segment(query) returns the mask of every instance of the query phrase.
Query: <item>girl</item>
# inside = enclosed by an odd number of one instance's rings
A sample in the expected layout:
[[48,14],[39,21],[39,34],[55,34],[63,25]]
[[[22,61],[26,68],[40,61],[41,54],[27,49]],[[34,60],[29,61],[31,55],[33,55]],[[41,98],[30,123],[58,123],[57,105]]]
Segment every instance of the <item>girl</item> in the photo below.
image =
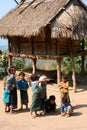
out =
[[69,95],[69,89],[68,91],[69,87],[69,82],[67,81],[67,77],[66,76],[62,76],[62,80],[58,85],[59,88],[61,93],[61,100],[62,102],[62,98],[65,93],[67,93],[67,97],[69,101],[70,100]]
[[31,77],[31,85],[33,94],[32,97],[32,103],[30,109],[30,114],[34,117],[38,116],[37,115],[37,110],[38,112],[41,108],[41,104],[40,97],[39,85],[38,76],[36,74],[32,74]]
[[29,87],[27,81],[25,79],[25,73],[24,72],[20,72],[19,74],[20,80],[18,80],[18,88],[20,91],[21,105],[20,111],[21,110],[23,109],[23,105],[26,105],[26,109],[28,109],[28,92],[27,91]]
[[6,87],[9,91],[10,89],[10,112],[11,114],[15,112],[12,110],[17,108],[17,84],[15,76],[16,71],[14,67],[10,67],[8,70],[9,74],[6,80]]

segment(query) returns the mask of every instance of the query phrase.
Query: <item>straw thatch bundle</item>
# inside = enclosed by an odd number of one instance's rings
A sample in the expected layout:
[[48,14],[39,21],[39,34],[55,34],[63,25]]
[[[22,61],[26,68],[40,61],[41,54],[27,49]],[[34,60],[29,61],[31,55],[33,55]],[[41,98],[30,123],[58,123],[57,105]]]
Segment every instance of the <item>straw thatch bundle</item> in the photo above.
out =
[[64,37],[69,37],[77,39],[80,38],[87,37],[87,9],[85,5],[79,0],[34,0],[30,2],[26,2],[22,3],[15,8],[16,9],[13,9],[0,20],[0,36],[3,37],[13,37],[15,36],[28,37],[40,34],[42,35],[43,34],[44,36],[44,27],[49,24],[51,29],[51,37],[53,38],[57,38],[61,36]]

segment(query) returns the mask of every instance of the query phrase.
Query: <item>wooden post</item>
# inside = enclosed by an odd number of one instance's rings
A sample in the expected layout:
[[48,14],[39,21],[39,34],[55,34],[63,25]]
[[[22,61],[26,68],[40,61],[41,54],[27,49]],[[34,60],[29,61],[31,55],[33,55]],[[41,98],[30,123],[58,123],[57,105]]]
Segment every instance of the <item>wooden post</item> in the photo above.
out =
[[12,65],[12,57],[13,56],[9,55],[8,62],[8,67],[11,67]]
[[[81,70],[82,78],[82,82],[84,85],[84,81],[85,71],[84,65],[85,63],[85,56],[83,55],[81,56],[82,62]],[[84,50],[85,47],[84,42],[85,42],[83,38],[82,43],[82,50],[84,53],[85,49]]]
[[70,47],[69,45],[71,59],[72,61],[72,75],[73,85],[73,89],[75,93],[76,91],[76,81],[75,68],[75,64],[74,59],[73,50],[72,39],[70,39],[70,45],[69,43]]
[[76,91],[76,81],[75,70],[75,66],[74,57],[72,57],[72,75],[73,85],[73,89],[75,93]]
[[61,79],[61,59],[57,59],[57,84],[60,83]]
[[37,59],[35,58],[33,58],[32,61],[33,72],[31,73],[35,74],[36,72],[36,63]]
[[52,51],[51,38],[51,27],[50,23],[46,25],[48,26],[45,27],[45,46],[46,54],[48,55],[52,55]]
[[[9,54],[8,63],[8,67],[11,67],[12,65],[12,58],[14,58],[10,55]],[[8,40],[8,49],[10,53],[11,51],[11,43],[9,38]]]
[[82,60],[81,72],[82,74],[82,82],[84,85],[84,81],[85,71],[84,64],[85,60],[85,56],[81,56]]

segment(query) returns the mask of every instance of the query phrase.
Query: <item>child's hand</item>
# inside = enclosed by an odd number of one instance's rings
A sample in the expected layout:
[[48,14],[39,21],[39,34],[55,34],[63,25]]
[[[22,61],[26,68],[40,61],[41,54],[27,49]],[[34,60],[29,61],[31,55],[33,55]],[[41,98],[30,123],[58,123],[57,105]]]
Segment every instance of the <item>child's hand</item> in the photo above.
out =
[[60,84],[59,87],[58,85],[59,89],[63,88]]

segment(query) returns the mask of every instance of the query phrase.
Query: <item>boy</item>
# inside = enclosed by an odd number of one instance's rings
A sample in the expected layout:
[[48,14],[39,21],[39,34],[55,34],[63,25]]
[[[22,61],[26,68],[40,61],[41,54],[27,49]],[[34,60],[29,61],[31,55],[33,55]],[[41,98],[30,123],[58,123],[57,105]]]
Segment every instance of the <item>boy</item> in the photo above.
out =
[[45,112],[48,113],[55,113],[56,109],[55,96],[53,95],[52,94],[49,98],[49,100],[48,98],[45,104]]
[[19,75],[20,79],[18,81],[18,88],[20,91],[21,105],[20,111],[21,110],[23,109],[23,105],[26,105],[26,109],[28,109],[28,92],[27,91],[29,87],[27,81],[25,79],[25,73],[24,72],[20,72]]

